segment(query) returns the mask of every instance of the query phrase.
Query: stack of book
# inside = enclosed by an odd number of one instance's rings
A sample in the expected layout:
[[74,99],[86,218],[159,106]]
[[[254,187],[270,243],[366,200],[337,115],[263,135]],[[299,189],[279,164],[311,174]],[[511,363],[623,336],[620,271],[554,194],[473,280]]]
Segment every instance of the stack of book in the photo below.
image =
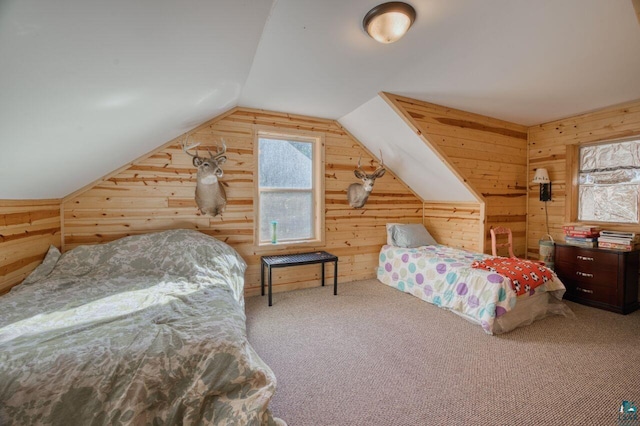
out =
[[598,247],[598,237],[600,234],[600,228],[596,226],[586,225],[565,225],[563,228],[565,236],[565,241],[567,244],[581,247]]
[[620,250],[629,251],[633,250],[639,247],[640,240],[635,232],[613,231],[602,230],[598,240],[598,247]]

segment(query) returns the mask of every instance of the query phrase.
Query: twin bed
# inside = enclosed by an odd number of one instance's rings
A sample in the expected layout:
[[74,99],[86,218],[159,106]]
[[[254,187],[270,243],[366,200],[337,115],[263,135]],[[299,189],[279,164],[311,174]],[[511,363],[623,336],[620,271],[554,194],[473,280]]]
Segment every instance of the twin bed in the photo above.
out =
[[542,284],[518,296],[515,290],[514,280],[502,274],[471,266],[476,262],[480,264],[492,256],[449,247],[437,244],[421,225],[411,225],[389,224],[388,229],[388,244],[382,247],[380,254],[377,275],[378,280],[390,286],[413,295],[425,301],[449,310],[482,327],[487,334],[500,334],[528,324],[552,314],[572,316],[572,311],[561,301],[566,288],[553,272],[549,271],[551,277]]
[[275,376],[248,343],[246,335],[243,291],[245,263],[230,246],[196,231],[175,230],[161,233],[130,237],[102,245],[81,246],[62,255],[53,247],[43,263],[21,284],[0,300],[0,424],[79,424],[186,424],[271,425],[284,423],[272,417],[267,405],[275,391]]

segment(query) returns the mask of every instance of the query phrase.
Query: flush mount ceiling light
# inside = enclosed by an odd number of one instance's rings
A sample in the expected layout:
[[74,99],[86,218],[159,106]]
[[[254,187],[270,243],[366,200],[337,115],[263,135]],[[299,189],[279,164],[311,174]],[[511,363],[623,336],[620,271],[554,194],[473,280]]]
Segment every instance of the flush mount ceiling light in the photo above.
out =
[[392,43],[403,37],[413,23],[416,17],[415,9],[411,5],[401,2],[388,2],[377,6],[370,10],[365,16],[363,20],[363,28],[372,38],[381,43]]

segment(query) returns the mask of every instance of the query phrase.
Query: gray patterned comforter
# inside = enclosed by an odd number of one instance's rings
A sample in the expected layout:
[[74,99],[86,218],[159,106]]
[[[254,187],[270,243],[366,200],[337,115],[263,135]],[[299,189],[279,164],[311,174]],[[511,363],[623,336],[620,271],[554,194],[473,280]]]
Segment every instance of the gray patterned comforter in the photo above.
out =
[[193,424],[254,425],[275,424],[267,406],[275,390],[275,377],[249,344],[246,335],[243,293],[245,263],[231,247],[197,231],[175,230],[154,234],[136,236],[97,246],[81,246],[62,255],[52,250],[43,264],[22,284],[0,299],[0,425],[11,424],[102,425],[109,424]]

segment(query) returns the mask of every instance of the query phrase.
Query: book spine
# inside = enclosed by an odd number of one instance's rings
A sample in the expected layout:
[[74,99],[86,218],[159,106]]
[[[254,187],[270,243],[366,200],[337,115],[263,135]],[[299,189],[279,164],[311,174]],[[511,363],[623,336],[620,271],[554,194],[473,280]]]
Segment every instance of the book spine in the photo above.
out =
[[587,242],[593,242],[598,241],[598,238],[596,237],[583,237],[569,236],[565,236],[565,241]]
[[602,242],[630,245],[634,242],[630,239],[626,238],[608,237],[602,236],[598,238],[598,242]]
[[601,235],[604,236],[618,238],[636,239],[637,235],[634,233],[617,233],[601,231]]
[[587,232],[597,232],[601,229],[598,227],[585,226],[573,225],[566,225],[562,227],[564,231],[568,231]]
[[596,232],[586,231],[565,231],[565,235],[571,237],[597,237],[600,235]]
[[564,241],[568,244],[574,246],[576,246],[588,248],[592,248],[597,247],[598,243],[596,242],[587,242],[569,241]]
[[633,250],[634,246],[635,245],[627,244],[612,243],[606,242],[598,242],[598,247],[605,248],[630,251]]

